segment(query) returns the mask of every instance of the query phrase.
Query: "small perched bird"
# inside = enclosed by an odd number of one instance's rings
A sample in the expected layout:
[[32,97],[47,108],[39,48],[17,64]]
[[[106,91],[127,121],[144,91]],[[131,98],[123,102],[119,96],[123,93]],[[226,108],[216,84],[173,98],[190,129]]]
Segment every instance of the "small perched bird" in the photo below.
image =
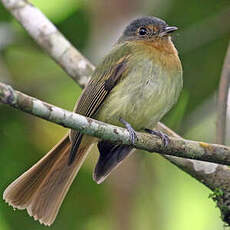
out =
[[[170,34],[178,29],[174,26],[168,26],[165,21],[155,17],[143,17],[134,20],[127,26],[122,35],[111,51],[96,68],[90,81],[77,102],[74,111],[79,114],[94,118],[107,123],[128,128],[132,143],[136,137],[135,131],[145,131],[160,136],[166,145],[167,143],[167,136],[157,131],[152,130],[156,124],[170,109],[177,101],[183,85],[181,63],[177,51],[172,42]],[[28,213],[41,223],[47,225],[51,225],[55,219],[64,198],[72,182],[91,149],[92,145],[96,143],[100,154],[94,173],[93,178],[97,183],[101,183],[120,162],[129,155],[133,146],[115,144],[108,141],[101,140],[85,135],[73,130],[72,130],[38,162],[6,188],[3,197],[7,203],[18,209],[27,209]]]

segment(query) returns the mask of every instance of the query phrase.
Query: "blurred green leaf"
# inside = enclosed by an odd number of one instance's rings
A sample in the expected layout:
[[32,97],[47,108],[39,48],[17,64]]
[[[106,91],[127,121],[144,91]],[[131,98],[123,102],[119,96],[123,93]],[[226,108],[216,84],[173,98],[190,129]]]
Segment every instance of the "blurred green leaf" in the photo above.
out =
[[3,21],[7,21],[11,19],[12,18],[8,11],[4,8],[2,4],[0,4],[0,22]]
[[82,0],[38,0],[30,0],[30,2],[40,9],[46,16],[54,22],[57,23],[68,17],[68,16],[81,6]]

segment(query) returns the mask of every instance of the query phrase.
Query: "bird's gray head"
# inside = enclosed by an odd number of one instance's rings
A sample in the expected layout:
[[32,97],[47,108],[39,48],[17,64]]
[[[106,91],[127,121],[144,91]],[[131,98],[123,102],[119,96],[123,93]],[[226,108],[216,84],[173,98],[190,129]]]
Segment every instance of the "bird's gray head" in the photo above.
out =
[[123,33],[119,41],[136,40],[147,40],[157,38],[162,38],[166,37],[171,33],[178,29],[174,26],[168,26],[166,22],[156,17],[142,17],[132,21],[126,28]]

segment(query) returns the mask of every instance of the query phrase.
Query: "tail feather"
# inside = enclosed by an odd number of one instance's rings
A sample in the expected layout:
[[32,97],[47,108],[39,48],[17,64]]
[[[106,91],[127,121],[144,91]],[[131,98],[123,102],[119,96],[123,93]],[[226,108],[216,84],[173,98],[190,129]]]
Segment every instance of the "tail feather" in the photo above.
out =
[[39,161],[32,167],[18,178],[6,188],[3,195],[3,199],[8,203],[14,207],[20,209],[25,209],[28,205],[29,202],[30,204],[31,199],[36,191],[38,186],[39,186],[52,166],[53,166],[57,159],[61,155],[57,153],[62,153],[66,146],[69,142],[68,135],[67,135],[55,146]]
[[27,209],[29,215],[33,216],[35,220],[37,220],[46,225],[51,225],[55,219],[64,198],[72,182],[85,159],[89,150],[90,145],[84,142],[79,146],[77,157],[69,167],[68,162],[69,153],[71,145],[68,135],[67,135],[52,149],[38,162],[31,168],[8,186],[3,195],[3,199],[12,206],[19,209]]

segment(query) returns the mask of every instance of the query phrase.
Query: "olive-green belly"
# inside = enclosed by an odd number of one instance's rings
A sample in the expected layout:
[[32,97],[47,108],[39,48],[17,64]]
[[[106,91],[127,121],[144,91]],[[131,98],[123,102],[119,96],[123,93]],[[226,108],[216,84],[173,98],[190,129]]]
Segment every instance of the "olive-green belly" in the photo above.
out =
[[177,100],[182,87],[182,72],[173,72],[167,73],[161,68],[156,69],[151,63],[149,67],[140,71],[141,65],[138,65],[139,69],[134,68],[109,94],[95,117],[97,119],[118,126],[123,126],[119,120],[120,117],[130,123],[135,130],[141,130],[148,127],[154,127],[157,122],[161,119],[164,114],[168,112],[173,105]]

